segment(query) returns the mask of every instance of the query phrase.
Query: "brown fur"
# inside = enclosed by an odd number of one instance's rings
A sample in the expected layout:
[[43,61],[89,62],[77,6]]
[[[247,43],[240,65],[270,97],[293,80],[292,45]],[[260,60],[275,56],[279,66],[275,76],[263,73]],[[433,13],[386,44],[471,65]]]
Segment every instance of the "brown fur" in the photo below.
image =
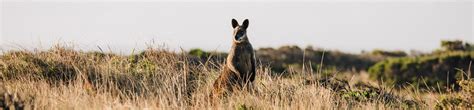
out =
[[210,94],[219,97],[235,90],[250,89],[252,83],[255,79],[256,73],[255,54],[253,49],[247,37],[246,30],[248,26],[248,20],[245,20],[242,26],[239,26],[237,22],[233,19],[232,23],[234,28],[234,39],[232,43],[232,47],[227,57],[226,62],[220,75],[216,81],[214,82],[212,94]]

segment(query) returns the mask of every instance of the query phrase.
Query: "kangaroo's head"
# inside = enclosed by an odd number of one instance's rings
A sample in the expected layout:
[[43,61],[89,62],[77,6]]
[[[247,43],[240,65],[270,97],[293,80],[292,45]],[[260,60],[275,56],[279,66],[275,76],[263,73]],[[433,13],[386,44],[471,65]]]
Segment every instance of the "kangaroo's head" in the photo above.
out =
[[233,35],[234,39],[233,41],[237,43],[246,42],[248,42],[248,38],[247,35],[246,30],[249,24],[249,23],[248,19],[245,19],[242,24],[243,25],[238,25],[240,24],[236,21],[238,20],[232,19],[232,27],[234,28]]

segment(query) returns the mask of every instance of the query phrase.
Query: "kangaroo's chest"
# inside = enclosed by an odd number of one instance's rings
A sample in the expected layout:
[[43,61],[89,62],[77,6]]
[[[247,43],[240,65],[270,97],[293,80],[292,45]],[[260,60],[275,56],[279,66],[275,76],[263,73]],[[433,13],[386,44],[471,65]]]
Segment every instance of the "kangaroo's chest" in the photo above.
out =
[[235,49],[232,56],[228,56],[231,57],[227,60],[231,60],[230,61],[235,68],[235,69],[241,73],[248,73],[251,71],[252,67],[252,62],[251,62],[253,58],[253,50],[251,46],[247,46],[245,47],[235,48]]
[[234,57],[233,63],[240,72],[246,72],[246,73],[250,71],[252,64],[251,66],[251,61],[252,57],[251,53],[242,53],[244,54],[236,55],[239,57]]

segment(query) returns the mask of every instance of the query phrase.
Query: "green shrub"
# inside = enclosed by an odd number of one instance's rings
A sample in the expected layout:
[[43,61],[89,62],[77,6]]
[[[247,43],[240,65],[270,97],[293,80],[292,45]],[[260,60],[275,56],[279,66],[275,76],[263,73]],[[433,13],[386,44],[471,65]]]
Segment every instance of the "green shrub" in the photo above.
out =
[[200,49],[191,49],[189,52],[190,55],[199,57],[200,58],[204,58],[209,56],[209,53],[204,51]]
[[469,67],[469,63],[474,60],[474,52],[451,52],[443,54],[427,56],[415,57],[409,57],[388,59],[380,62],[369,68],[370,77],[373,79],[384,81],[385,83],[397,85],[399,87],[407,84],[424,85],[420,88],[423,88],[427,86],[432,87],[437,87],[439,86],[444,87],[453,86],[458,89],[459,85],[455,83],[462,76],[466,77],[466,74],[463,74],[463,71],[467,71]]
[[466,42],[464,42],[460,40],[451,40],[453,41],[448,40],[444,40],[442,41],[441,42],[441,47],[446,51],[470,51],[471,49],[471,44]]

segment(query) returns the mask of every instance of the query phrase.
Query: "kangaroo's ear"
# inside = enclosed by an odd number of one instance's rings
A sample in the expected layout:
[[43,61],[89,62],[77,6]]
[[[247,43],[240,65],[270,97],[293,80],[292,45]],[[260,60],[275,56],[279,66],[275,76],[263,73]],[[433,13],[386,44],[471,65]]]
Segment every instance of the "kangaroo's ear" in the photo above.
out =
[[248,29],[247,28],[249,24],[249,20],[247,19],[246,18],[243,22],[242,26],[244,29]]
[[238,20],[232,19],[232,27],[234,28],[240,25],[239,24],[237,21]]

